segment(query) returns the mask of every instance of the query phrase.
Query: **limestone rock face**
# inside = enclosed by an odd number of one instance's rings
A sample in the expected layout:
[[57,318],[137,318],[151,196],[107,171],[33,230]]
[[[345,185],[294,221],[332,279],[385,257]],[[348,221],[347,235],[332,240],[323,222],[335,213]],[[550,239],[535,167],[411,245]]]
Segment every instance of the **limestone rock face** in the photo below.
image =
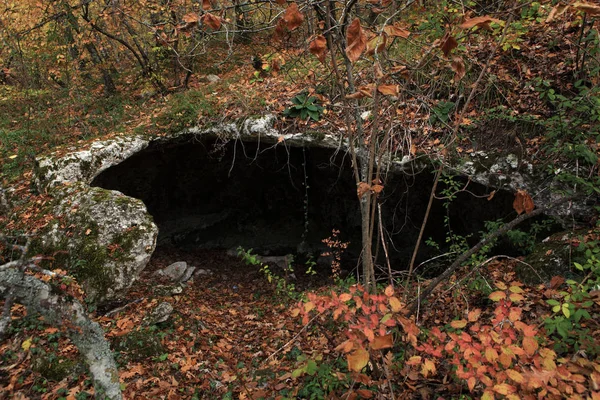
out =
[[101,301],[113,298],[131,286],[148,262],[154,250],[158,230],[142,201],[124,195],[119,192],[89,186],[81,182],[66,186],[60,186],[50,192],[56,200],[52,212],[58,218],[51,223],[32,248],[32,253],[48,255],[54,258],[53,267],[65,269],[70,274],[74,276],[83,287],[89,299],[93,301]]
[[137,136],[131,137],[121,137],[109,140],[93,142],[87,150],[73,152],[63,156],[54,154],[36,159],[36,185],[40,191],[50,188],[62,183],[81,181],[89,184],[94,177],[106,169],[123,161],[148,146],[148,140]]

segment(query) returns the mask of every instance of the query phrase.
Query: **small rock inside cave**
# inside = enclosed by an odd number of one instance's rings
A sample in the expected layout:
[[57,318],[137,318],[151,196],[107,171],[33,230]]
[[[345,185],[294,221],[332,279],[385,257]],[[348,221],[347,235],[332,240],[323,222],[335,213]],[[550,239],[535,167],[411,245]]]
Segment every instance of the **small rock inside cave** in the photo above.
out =
[[[322,240],[332,236],[332,230],[338,230],[341,241],[350,243],[343,260],[343,267],[352,269],[360,256],[360,214],[355,182],[349,155],[334,149],[315,147],[291,147],[281,143],[275,144],[250,141],[188,138],[184,140],[180,137],[177,141],[152,143],[149,147],[97,176],[92,185],[119,191],[129,196],[143,200],[159,228],[158,246],[172,246],[182,249],[234,249],[240,246],[263,255],[308,254],[316,257],[327,248]],[[392,267],[397,270],[405,269],[410,259],[426,209],[433,179],[432,174],[425,172],[412,174],[389,172],[384,192],[379,198],[387,247]],[[448,207],[444,207],[446,200],[435,200],[424,236],[441,245],[439,251],[423,243],[417,262],[425,260],[447,250],[448,225],[455,235],[469,237],[469,242],[474,243],[485,228],[485,221],[514,218],[511,193],[498,192],[490,202],[484,195],[491,191],[486,187],[471,183],[466,191],[458,193]],[[385,265],[383,249],[379,249],[378,264]]]

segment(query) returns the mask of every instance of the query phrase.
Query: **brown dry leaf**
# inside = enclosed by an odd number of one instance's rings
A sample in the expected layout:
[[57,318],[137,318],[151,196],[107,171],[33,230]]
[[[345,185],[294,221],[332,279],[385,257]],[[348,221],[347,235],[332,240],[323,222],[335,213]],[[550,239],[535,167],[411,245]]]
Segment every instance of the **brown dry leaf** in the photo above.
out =
[[452,50],[458,46],[458,44],[456,40],[451,35],[448,31],[441,40],[440,43],[440,47],[443,52],[445,57],[449,57],[448,56]]
[[369,353],[362,347],[357,349],[351,353],[347,355],[347,359],[348,369],[352,371],[359,372],[366,366],[369,360]]
[[209,10],[213,8],[212,4],[211,4],[210,0],[202,0],[202,6],[203,10]]
[[575,2],[572,6],[579,11],[580,11],[584,12],[593,17],[596,16],[600,16],[600,5],[587,2],[583,2],[577,1],[579,2]]
[[518,190],[515,195],[515,199],[513,203],[513,207],[516,212],[520,215],[524,212],[528,214],[534,210],[535,206],[533,201],[530,195],[524,190]]
[[545,22],[546,23],[552,22],[556,17],[561,15],[565,13],[568,9],[569,7],[570,6],[566,5],[559,4],[554,7],[553,8],[549,14]]
[[384,32],[389,36],[396,37],[407,38],[409,37],[411,33],[409,31],[399,27],[395,25],[388,25],[384,27]]
[[385,75],[384,75],[383,71],[379,62],[375,62],[374,65],[374,73],[377,79],[383,79]]
[[399,92],[399,88],[398,85],[380,85],[376,88],[380,93],[384,95],[397,96]]
[[285,5],[286,4],[286,0],[276,0],[277,4],[281,5]]
[[221,26],[221,19],[218,17],[210,13],[206,13],[202,18],[203,23],[207,26],[214,30],[219,30]]
[[356,18],[350,25],[347,30],[347,43],[346,54],[352,63],[358,60],[365,49],[367,44],[367,40],[365,35],[363,31],[358,18]]
[[300,13],[297,3],[294,2],[287,8],[282,20],[284,21],[289,31],[292,31],[296,29],[301,26],[304,20],[304,15]]
[[357,190],[357,194],[360,200],[369,190],[371,190],[371,186],[365,182],[360,182],[358,185]]
[[351,94],[346,95],[345,98],[348,99],[360,99],[366,97],[368,97],[362,93],[363,92],[358,91]]
[[310,53],[314,55],[318,58],[320,62],[324,64],[325,62],[327,51],[328,53],[326,38],[322,35],[317,35],[314,40],[310,43],[309,48]]
[[493,190],[489,195],[487,198],[488,201],[491,201],[494,197],[496,193],[496,190]]
[[481,16],[465,20],[460,26],[460,28],[465,29],[469,29],[475,26],[479,27],[481,29],[492,30],[489,24],[493,22],[500,24],[504,24],[504,21],[494,18],[490,16]]
[[456,73],[454,78],[455,82],[459,81],[465,76],[466,72],[466,70],[464,62],[462,58],[457,56],[456,56],[452,58],[451,66],[452,70]]
[[198,22],[199,21],[199,17],[197,13],[189,13],[185,15],[184,15],[182,19],[186,24],[194,24]]

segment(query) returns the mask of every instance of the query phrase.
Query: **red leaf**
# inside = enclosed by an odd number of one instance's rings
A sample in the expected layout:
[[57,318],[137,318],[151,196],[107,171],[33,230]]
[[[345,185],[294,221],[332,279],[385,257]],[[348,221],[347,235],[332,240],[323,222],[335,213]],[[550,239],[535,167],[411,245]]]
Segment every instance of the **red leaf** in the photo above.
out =
[[367,40],[365,35],[361,27],[360,22],[357,17],[350,25],[347,30],[347,43],[346,54],[352,63],[358,60],[360,56],[366,48]]

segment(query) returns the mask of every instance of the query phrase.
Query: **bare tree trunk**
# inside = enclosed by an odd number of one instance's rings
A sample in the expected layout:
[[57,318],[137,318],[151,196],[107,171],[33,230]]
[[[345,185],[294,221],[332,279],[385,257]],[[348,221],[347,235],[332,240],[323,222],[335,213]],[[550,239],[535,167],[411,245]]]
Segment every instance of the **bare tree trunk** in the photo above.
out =
[[[53,293],[50,285],[30,275],[23,273],[26,268],[40,269],[26,260],[18,260],[0,266],[0,297],[4,297],[9,305],[13,301],[20,303],[27,307],[28,311],[40,314],[48,322],[57,326],[65,326],[68,335],[86,361],[92,375],[97,396],[113,400],[121,400],[122,396],[119,379],[118,370],[108,343],[99,324],[90,320],[81,304],[76,300],[69,300],[58,294]],[[3,314],[0,326],[6,329],[10,320],[10,307]],[[48,275],[53,272],[43,271]]]

